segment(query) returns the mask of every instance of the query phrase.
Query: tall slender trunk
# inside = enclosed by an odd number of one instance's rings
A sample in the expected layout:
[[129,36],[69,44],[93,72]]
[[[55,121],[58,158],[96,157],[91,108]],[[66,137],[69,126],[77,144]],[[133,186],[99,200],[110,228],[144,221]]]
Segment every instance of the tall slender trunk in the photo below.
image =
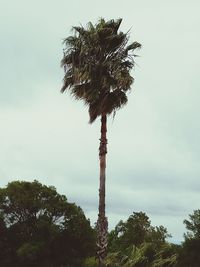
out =
[[102,113],[101,120],[101,134],[99,150],[100,168],[100,175],[99,196],[99,211],[97,225],[97,245],[98,249],[97,253],[99,261],[99,267],[103,267],[105,266],[104,261],[106,256],[107,248],[107,239],[108,225],[107,218],[105,215],[105,183],[106,177],[105,173],[106,167],[106,163],[107,143],[106,133],[107,131],[107,116],[103,114]]

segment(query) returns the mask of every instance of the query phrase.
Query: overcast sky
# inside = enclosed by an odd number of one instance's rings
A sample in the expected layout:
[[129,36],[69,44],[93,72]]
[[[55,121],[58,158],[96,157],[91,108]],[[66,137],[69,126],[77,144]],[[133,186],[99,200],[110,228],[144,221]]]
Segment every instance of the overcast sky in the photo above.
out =
[[128,105],[117,113],[114,121],[110,118],[108,125],[107,190],[107,213],[111,230],[120,219],[126,219],[134,211],[145,211],[154,225],[164,225],[173,236],[172,241],[179,242],[183,239],[184,227],[183,220],[196,209],[200,209],[200,170],[199,159],[200,147],[199,136],[200,128],[199,113],[200,109],[199,104],[200,34],[199,30],[200,20],[199,14],[200,4],[199,0],[128,0],[124,1],[104,0],[98,1],[86,0],[82,1],[52,0],[0,0],[0,126],[0,186],[3,187],[12,180],[32,180],[36,179],[42,183],[55,186],[59,193],[65,194],[69,200],[81,206],[93,224],[97,218],[99,169],[98,151],[100,132],[100,123],[99,119],[92,125],[88,124],[88,112],[81,102],[77,102],[67,95],[61,95],[59,91],[62,84],[63,70],[59,67],[62,56],[62,39],[70,35],[71,26],[84,25],[89,21],[95,22],[101,17],[108,19],[123,18],[121,30],[126,31],[131,28],[131,41],[139,41],[144,47],[138,52],[137,65],[133,73],[135,79]]

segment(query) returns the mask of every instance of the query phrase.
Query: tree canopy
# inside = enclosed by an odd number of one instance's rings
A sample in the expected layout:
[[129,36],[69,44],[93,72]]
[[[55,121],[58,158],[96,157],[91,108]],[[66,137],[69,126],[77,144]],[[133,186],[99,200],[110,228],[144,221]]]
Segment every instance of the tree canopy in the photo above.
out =
[[[165,227],[161,225],[156,227],[152,226],[148,216],[143,212],[133,212],[126,221],[121,221],[116,225],[115,229],[110,231],[109,236],[109,245],[108,243],[109,252],[106,258],[106,266],[109,267],[171,267],[175,267],[177,263],[177,251],[178,247],[174,245],[167,242],[167,238],[170,237]],[[91,258],[86,261],[85,267],[94,267],[98,266],[94,259]]]
[[200,210],[194,210],[193,214],[190,214],[189,216],[189,220],[185,219],[184,222],[185,226],[186,224],[186,229],[188,230],[187,234],[185,236],[188,238],[193,238],[200,239]]
[[[96,236],[95,229],[91,228],[89,220],[87,220],[81,208],[73,203],[69,203],[64,195],[60,195],[53,186],[49,186],[43,185],[37,181],[32,182],[18,181],[9,182],[6,187],[0,189],[0,266],[5,267],[34,267],[38,266],[47,267],[97,267],[98,263],[95,257],[95,252]],[[184,241],[179,245],[168,243],[169,234],[164,226],[152,226],[150,219],[144,212],[134,212],[129,216],[127,220],[118,222],[114,230],[109,231],[108,246],[108,254],[105,260],[106,267],[184,267],[188,266],[195,267],[200,267],[200,239],[199,235],[200,221],[200,210],[195,210],[184,222],[187,230]]]
[[134,50],[142,46],[137,42],[128,43],[129,37],[129,33],[124,33],[118,30],[123,19],[105,21],[104,19],[100,19],[95,26],[90,21],[85,29],[83,26],[73,27],[75,34],[69,37],[64,40],[65,47],[64,54],[61,64],[65,69],[64,83],[61,92],[63,92],[68,88],[73,96],[77,99],[83,100],[85,104],[89,106],[90,123],[91,123],[99,116],[103,114],[110,114],[125,105],[128,101],[126,93],[130,89],[134,79],[130,74],[130,70],[134,67]]
[[121,221],[118,223],[114,230],[110,232],[109,238],[110,244],[110,249],[113,250],[120,247],[123,250],[131,246],[140,246],[142,243],[147,242],[151,242],[155,244],[160,244],[165,242],[167,238],[171,236],[168,233],[166,228],[161,225],[161,226],[152,227],[150,219],[149,218],[145,213],[141,212],[133,212],[133,214],[129,216],[129,217],[126,222]]
[[25,182],[15,181],[8,184],[7,187],[0,189],[0,224],[1,230],[0,253],[0,258],[1,266],[8,267],[15,266],[23,267],[28,266],[32,267],[37,266],[49,267],[72,266],[80,266],[82,259],[88,255],[93,254],[95,243],[94,236],[94,232],[90,226],[90,222],[86,218],[81,208],[72,203],[69,203],[64,195],[58,194],[55,188],[51,186],[46,186],[41,184],[37,181],[31,182]]
[[186,267],[184,266],[199,267],[200,265],[200,252],[199,254],[200,248],[200,210],[194,210],[193,214],[189,214],[189,219],[185,219],[184,221],[187,231],[185,235],[184,234],[185,240],[182,245],[182,247],[179,254],[179,258],[178,267]]

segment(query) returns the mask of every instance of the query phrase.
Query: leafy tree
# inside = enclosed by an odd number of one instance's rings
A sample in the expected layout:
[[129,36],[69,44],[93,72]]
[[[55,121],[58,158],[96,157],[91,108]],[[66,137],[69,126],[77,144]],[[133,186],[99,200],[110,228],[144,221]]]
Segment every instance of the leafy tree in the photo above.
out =
[[170,235],[165,227],[161,225],[162,226],[154,226],[156,227],[151,226],[149,230],[149,233],[147,235],[146,241],[152,242],[158,246],[161,245],[166,242],[166,239],[171,237],[171,235]]
[[[152,226],[148,216],[142,212],[134,212],[125,222],[121,221],[116,225],[115,229],[110,232],[108,236],[108,245],[109,252],[105,260],[106,267],[173,267],[177,266],[177,259],[180,249],[180,245],[171,244],[166,241],[166,238],[171,237],[168,233],[166,228],[162,226]],[[85,262],[84,267],[97,267],[97,263],[94,258],[88,258]],[[190,265],[182,265],[186,267]],[[138,237],[141,236],[141,239]]]
[[185,237],[190,239],[191,238],[195,238],[200,239],[200,210],[194,210],[194,213],[190,215],[189,216],[189,220],[184,219],[184,223],[186,226],[186,228],[188,231],[185,236]]
[[147,234],[150,229],[150,225],[151,225],[150,221],[148,217],[145,213],[141,212],[134,212],[133,215],[130,216],[127,221],[124,225],[122,231],[123,232],[122,235],[123,238],[125,243],[130,244],[137,246],[144,242]]
[[147,242],[151,242],[159,246],[167,240],[165,239],[171,236],[168,233],[166,228],[162,226],[157,226],[155,227],[151,226],[151,223],[148,216],[145,213],[141,212],[133,212],[133,214],[129,216],[128,220],[124,222],[120,221],[115,228],[115,230],[112,230],[109,234],[109,248],[111,252],[117,251],[120,247],[120,250],[125,250],[129,247],[133,245],[137,247],[141,245],[142,243]]
[[95,241],[94,234],[89,222],[85,217],[83,211],[73,203],[69,203],[64,195],[59,195],[54,187],[48,187],[36,181],[32,182],[25,182],[15,181],[8,184],[7,187],[0,189],[0,227],[1,232],[0,253],[1,266],[6,267],[16,266],[17,267],[23,267],[28,266],[33,267],[37,266],[50,267],[79,266],[85,257],[93,253]]
[[129,35],[118,30],[123,19],[105,21],[101,18],[95,26],[90,21],[86,28],[82,27],[73,27],[75,34],[65,39],[64,43],[66,47],[64,51],[64,56],[61,63],[65,70],[64,82],[61,93],[69,89],[72,95],[78,100],[83,100],[85,104],[89,107],[89,111],[90,123],[93,123],[97,117],[101,117],[101,134],[99,151],[100,165],[99,209],[98,222],[98,240],[97,244],[99,248],[98,251],[100,266],[104,266],[104,259],[106,255],[107,239],[107,219],[105,215],[105,172],[106,164],[107,142],[106,131],[107,133],[107,115],[115,114],[117,110],[124,106],[128,101],[126,93],[130,90],[134,79],[130,74],[131,69],[134,67],[133,52],[136,49],[141,47],[140,43],[134,42],[128,45]]
[[152,226],[148,216],[142,212],[133,212],[125,222],[121,221],[118,223],[114,230],[110,232],[108,237],[109,245],[109,253],[106,259],[107,266],[111,267],[115,266],[128,267],[154,267],[175,266],[177,259],[177,250],[175,245],[167,243],[166,239],[171,236],[168,233],[166,228],[162,226]]
[[182,245],[182,250],[181,248],[180,253],[178,261],[178,266],[183,267],[187,266],[194,267],[199,267],[200,265],[200,252],[199,254],[200,248],[200,210],[194,210],[193,214],[189,215],[189,219],[188,220],[184,219],[184,223],[186,226],[187,232],[188,233],[184,234],[185,239]]

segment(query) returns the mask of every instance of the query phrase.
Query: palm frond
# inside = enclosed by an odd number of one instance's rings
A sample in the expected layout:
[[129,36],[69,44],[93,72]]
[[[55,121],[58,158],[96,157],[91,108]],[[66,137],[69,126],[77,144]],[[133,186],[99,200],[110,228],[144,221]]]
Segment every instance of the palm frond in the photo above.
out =
[[137,42],[128,43],[129,39],[129,33],[119,32],[119,28],[123,20],[121,19],[105,21],[102,17],[94,26],[90,21],[85,28],[82,26],[73,27],[75,34],[66,38],[63,42],[65,46],[63,58],[60,65],[65,68],[65,74],[61,91],[62,93],[68,88],[73,96],[77,99],[83,100],[85,104],[89,106],[89,114],[91,124],[99,116],[102,114],[109,114],[114,113],[120,108],[126,104],[128,100],[126,94],[126,93],[131,87],[134,80],[129,71],[134,67],[135,63],[133,59],[135,55],[132,55],[130,52],[141,47],[141,45]]
[[141,44],[137,42],[133,42],[133,43],[129,45],[126,47],[126,51],[132,50],[139,49],[141,48]]
[[61,91],[62,94],[69,86],[69,88],[72,87],[73,83],[73,77],[67,77],[65,78],[64,79],[63,86],[62,87],[60,91]]

